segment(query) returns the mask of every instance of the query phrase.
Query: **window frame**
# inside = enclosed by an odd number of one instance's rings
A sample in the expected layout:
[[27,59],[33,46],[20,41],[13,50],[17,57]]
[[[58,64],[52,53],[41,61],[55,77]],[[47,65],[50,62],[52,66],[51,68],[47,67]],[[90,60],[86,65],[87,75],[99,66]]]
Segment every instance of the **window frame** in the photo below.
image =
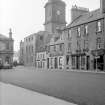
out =
[[97,23],[97,32],[101,32],[102,30],[102,24],[101,20],[98,20]]
[[85,24],[84,27],[84,34],[87,35],[88,35],[89,32],[88,27],[89,29],[88,24]]
[[77,37],[81,37],[81,27],[79,25],[77,28]]

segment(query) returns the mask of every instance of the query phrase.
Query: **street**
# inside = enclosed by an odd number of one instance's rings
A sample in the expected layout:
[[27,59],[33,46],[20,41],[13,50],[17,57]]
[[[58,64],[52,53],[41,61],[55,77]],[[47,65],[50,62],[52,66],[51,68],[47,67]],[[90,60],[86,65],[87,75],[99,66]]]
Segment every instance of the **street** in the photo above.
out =
[[105,105],[105,73],[99,73],[83,72],[79,72],[60,70],[35,70],[34,68],[24,67],[17,67],[11,70],[1,70],[0,73],[0,81],[5,83],[9,83],[15,85],[28,89],[41,93],[47,94],[47,95],[56,97],[67,101],[72,102],[79,105]]

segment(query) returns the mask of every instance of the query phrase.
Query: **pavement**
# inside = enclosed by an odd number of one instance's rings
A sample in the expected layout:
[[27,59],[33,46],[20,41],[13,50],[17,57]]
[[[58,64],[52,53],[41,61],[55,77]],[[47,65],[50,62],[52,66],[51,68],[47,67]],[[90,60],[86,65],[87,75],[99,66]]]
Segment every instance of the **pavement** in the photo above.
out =
[[32,91],[30,91],[30,90],[19,87],[13,85],[0,82],[0,105],[75,105],[77,104],[70,103],[56,98],[42,94]]

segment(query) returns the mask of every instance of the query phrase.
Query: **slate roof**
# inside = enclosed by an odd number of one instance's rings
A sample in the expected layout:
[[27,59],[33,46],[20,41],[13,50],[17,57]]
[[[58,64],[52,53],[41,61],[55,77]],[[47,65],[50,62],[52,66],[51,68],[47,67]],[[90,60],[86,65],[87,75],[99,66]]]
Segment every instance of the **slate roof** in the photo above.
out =
[[103,14],[101,13],[100,9],[99,9],[92,11],[84,14],[78,17],[72,22],[66,27],[68,28],[73,27],[86,23],[96,20],[103,18]]

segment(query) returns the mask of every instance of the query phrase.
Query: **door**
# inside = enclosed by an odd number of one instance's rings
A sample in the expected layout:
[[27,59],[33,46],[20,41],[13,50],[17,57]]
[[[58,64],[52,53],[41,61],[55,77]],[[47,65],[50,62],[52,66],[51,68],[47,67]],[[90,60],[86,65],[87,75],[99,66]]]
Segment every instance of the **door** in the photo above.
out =
[[59,68],[58,67],[57,56],[55,59],[55,69]]

